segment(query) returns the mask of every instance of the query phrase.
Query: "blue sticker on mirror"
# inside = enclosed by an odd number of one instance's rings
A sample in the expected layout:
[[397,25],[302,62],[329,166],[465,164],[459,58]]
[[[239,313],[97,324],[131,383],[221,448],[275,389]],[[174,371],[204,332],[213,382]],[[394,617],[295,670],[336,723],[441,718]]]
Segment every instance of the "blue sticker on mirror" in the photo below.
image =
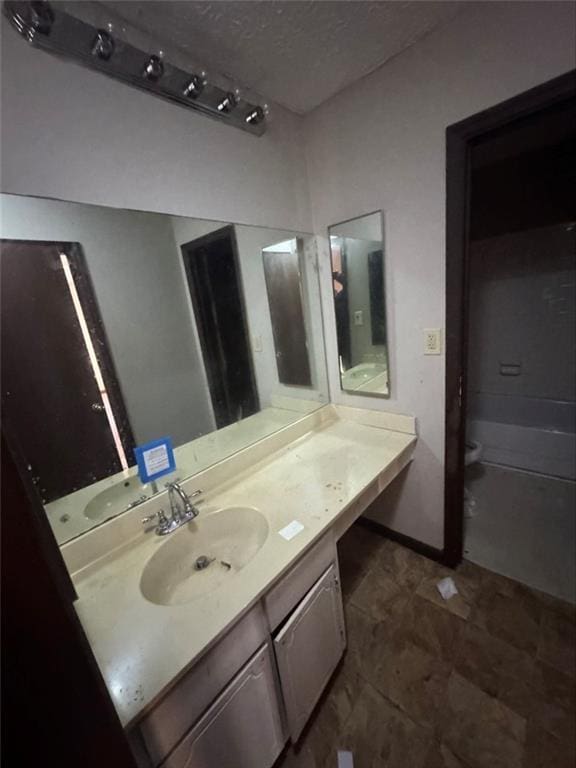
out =
[[167,436],[136,447],[134,451],[138,467],[138,474],[142,483],[147,483],[172,472],[176,469],[175,459],[171,439]]

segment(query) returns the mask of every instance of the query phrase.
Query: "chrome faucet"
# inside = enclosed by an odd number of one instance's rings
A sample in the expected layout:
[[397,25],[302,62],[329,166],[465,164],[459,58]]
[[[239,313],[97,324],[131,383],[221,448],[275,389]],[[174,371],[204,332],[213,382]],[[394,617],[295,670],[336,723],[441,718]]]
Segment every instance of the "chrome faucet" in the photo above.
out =
[[170,533],[191,521],[200,513],[196,506],[192,504],[191,499],[201,494],[202,490],[197,490],[189,495],[183,489],[178,481],[174,481],[165,485],[168,490],[170,505],[170,518],[167,517],[162,509],[157,513],[153,513],[141,521],[146,525],[157,518],[157,525],[155,529],[156,534],[162,536]]
[[[168,489],[172,519],[173,521],[186,522],[194,518],[199,514],[199,510],[192,504],[191,499],[201,494],[202,490],[196,490],[189,496],[180,485],[179,481],[174,481],[166,484],[166,488]],[[182,509],[179,508],[178,500],[181,502]]]

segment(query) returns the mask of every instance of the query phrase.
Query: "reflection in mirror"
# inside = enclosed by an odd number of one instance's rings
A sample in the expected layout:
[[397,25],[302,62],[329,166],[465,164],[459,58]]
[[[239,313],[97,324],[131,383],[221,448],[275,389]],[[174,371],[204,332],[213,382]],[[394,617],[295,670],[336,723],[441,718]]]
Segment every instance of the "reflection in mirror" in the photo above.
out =
[[243,300],[234,227],[229,226],[193,240],[180,246],[184,260],[200,344],[207,377],[216,426],[220,428],[255,414],[259,410],[258,397],[250,350],[246,314]]
[[176,471],[162,478],[162,483],[194,474],[308,414],[328,401],[322,329],[313,237],[300,233],[2,194],[1,308],[2,400],[4,424],[12,446],[39,493],[58,541],[64,542],[133,507],[165,488],[139,482],[134,457],[134,446],[168,436],[175,448]]
[[305,316],[302,301],[302,285],[300,267],[301,241],[293,239],[266,247],[263,251],[263,260],[270,314],[271,318],[279,381],[283,384],[305,386],[311,386],[311,377],[306,337]]
[[336,323],[341,386],[343,390],[360,394],[388,397],[390,393],[385,298],[385,268],[382,215],[379,211],[329,227],[329,234],[332,270],[332,278]]

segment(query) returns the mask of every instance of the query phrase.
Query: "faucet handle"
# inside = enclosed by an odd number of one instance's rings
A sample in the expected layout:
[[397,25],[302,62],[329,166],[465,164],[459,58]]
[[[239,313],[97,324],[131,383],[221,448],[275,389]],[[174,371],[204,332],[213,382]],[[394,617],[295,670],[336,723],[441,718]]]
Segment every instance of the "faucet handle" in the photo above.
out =
[[202,494],[204,490],[198,489],[189,494],[190,499],[191,498],[194,498]]
[[163,509],[161,509],[157,512],[152,512],[149,516],[145,517],[140,521],[145,525],[153,521],[157,518],[158,524],[160,526],[164,525],[168,522]]

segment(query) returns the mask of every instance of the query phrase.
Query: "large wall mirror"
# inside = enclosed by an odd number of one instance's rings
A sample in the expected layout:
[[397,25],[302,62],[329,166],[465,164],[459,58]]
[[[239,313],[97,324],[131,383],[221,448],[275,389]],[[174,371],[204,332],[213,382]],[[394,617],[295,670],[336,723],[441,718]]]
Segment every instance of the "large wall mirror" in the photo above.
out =
[[[2,195],[1,304],[2,404],[4,422],[16,455],[32,478],[59,543],[66,542],[163,490],[164,482],[186,478],[321,407],[328,401],[327,381],[314,239],[308,234],[20,196]],[[140,484],[133,454],[135,446],[169,436],[175,449],[176,471],[157,484]]]
[[378,211],[328,227],[332,270],[332,281],[336,322],[341,389],[351,393],[384,397],[390,397],[385,292],[385,269],[383,223],[382,213]]

